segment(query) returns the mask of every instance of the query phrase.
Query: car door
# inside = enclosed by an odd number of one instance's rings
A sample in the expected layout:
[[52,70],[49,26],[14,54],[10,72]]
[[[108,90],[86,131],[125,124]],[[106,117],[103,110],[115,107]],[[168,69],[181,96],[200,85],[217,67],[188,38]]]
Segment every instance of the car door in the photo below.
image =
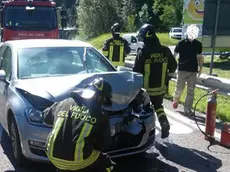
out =
[[3,56],[3,58],[1,62],[0,69],[5,71],[6,75],[6,82],[4,81],[0,81],[0,109],[1,123],[5,129],[6,127],[7,129],[7,118],[5,112],[6,114],[6,107],[8,99],[8,90],[11,77],[12,65],[12,52],[11,48],[7,46]]
[[[0,47],[0,67],[3,59],[3,56],[7,47],[7,46],[4,45]],[[2,99],[1,100],[2,94],[0,94],[0,111],[2,106],[3,106],[3,102],[1,101]],[[0,122],[2,122],[2,117],[3,115],[1,111],[0,112]],[[2,85],[0,81],[0,89]]]

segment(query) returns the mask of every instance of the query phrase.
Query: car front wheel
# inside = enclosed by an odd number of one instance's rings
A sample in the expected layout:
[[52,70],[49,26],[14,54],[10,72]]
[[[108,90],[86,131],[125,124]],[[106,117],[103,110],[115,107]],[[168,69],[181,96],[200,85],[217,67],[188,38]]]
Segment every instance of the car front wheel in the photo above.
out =
[[24,166],[24,165],[26,161],[25,157],[23,156],[20,143],[20,139],[18,130],[16,122],[13,116],[12,119],[9,125],[9,130],[11,143],[13,154],[14,157],[17,165],[20,166]]

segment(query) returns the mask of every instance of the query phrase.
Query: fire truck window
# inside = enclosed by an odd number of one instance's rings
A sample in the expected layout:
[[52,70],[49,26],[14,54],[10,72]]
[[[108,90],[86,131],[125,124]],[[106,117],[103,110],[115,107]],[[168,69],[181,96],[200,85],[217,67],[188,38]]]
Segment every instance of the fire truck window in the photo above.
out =
[[11,67],[12,53],[11,48],[7,47],[6,51],[3,57],[2,66],[2,70],[4,70],[6,74],[6,79],[9,80],[10,80],[11,73],[11,69],[12,65]]
[[6,8],[5,23],[5,27],[14,30],[49,30],[56,29],[58,25],[57,22],[57,15],[54,7],[37,7],[33,10],[28,10],[27,11],[25,7],[15,6],[9,6],[7,7]]

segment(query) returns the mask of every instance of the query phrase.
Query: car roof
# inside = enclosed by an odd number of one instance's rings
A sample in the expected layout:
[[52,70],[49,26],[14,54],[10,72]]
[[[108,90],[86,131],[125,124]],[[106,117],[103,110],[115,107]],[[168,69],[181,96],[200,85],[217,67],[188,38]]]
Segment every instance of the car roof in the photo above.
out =
[[18,49],[23,48],[27,48],[44,47],[91,47],[93,46],[85,42],[77,40],[73,40],[55,39],[25,39],[23,40],[13,40],[7,41],[4,43],[2,44],[7,44],[13,47]]
[[183,29],[180,27],[174,27],[171,29]]
[[136,33],[125,33],[127,34],[123,34],[123,36],[136,36],[138,34]]

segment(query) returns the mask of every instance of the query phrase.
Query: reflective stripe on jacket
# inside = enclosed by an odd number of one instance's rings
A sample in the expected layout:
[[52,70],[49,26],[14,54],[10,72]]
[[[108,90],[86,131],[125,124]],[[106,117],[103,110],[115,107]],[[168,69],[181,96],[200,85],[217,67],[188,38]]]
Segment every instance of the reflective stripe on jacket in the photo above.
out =
[[[54,123],[52,131],[48,136],[48,140],[46,146],[46,153],[49,159],[58,169],[65,170],[78,170],[83,169],[91,165],[97,160],[100,155],[101,149],[110,145],[111,139],[109,122],[105,115],[102,114],[101,110],[97,107],[92,106],[90,109],[85,106],[80,106],[71,98],[70,98],[63,101],[48,109],[44,111],[45,120],[48,124],[50,119],[54,119]],[[105,140],[100,139],[105,137]],[[103,126],[101,125],[103,122]]]
[[161,96],[165,94],[166,88],[166,84],[167,76],[168,72],[173,72],[175,71],[177,67],[177,63],[171,52],[171,51],[168,47],[160,45],[161,44],[157,44],[155,45],[151,45],[143,47],[138,53],[135,62],[133,70],[134,72],[138,72],[143,74],[144,80],[144,88],[146,89],[150,96]]
[[116,40],[112,38],[108,39],[104,45],[102,50],[103,54],[107,57],[114,66],[125,66],[125,59],[126,55],[130,53],[131,50],[129,46],[127,41],[124,39],[120,37],[120,39],[116,39]]

